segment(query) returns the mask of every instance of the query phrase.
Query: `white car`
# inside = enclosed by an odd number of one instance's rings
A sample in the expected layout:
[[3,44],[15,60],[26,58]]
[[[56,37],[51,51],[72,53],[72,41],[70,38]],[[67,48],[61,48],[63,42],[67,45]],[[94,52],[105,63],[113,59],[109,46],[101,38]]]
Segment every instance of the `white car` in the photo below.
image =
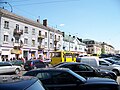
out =
[[93,67],[100,69],[110,70],[115,72],[117,75],[120,74],[120,65],[113,64],[103,59],[99,59],[98,57],[81,57],[80,60],[80,62],[85,63]]
[[11,73],[19,74],[21,70],[21,66],[12,65],[10,62],[0,62],[0,74]]

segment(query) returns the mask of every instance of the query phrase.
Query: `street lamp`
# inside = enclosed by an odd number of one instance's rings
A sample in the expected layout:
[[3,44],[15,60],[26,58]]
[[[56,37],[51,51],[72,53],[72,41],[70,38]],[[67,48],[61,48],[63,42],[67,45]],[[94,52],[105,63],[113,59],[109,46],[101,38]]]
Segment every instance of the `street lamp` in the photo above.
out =
[[11,12],[13,12],[13,9],[10,3],[6,2],[0,2],[0,3],[4,3],[9,5],[11,9]]

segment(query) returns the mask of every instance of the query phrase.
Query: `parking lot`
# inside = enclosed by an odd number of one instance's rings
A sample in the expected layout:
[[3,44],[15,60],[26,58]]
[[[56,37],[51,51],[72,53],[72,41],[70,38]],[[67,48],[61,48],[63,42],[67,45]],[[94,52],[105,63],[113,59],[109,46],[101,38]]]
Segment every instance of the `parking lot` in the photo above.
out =
[[[120,76],[118,76],[117,79],[118,84],[120,85]],[[26,72],[28,72],[24,70],[20,72],[22,73],[18,74],[21,75],[25,73]]]

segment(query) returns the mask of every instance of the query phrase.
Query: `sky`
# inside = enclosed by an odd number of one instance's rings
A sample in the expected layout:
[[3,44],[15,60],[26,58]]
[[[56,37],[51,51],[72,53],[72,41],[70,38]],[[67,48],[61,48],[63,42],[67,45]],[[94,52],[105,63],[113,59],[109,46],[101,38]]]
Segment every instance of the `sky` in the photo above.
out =
[[105,42],[108,44],[112,45],[116,50],[120,50],[120,0],[0,0],[0,2],[9,2],[6,4],[4,3],[0,3],[0,7],[3,7],[8,10],[11,11],[16,14],[36,21],[38,19],[40,19],[41,24],[45,18],[48,22],[48,26],[52,27],[66,33],[66,34],[70,34],[78,37],[84,39],[91,39],[100,42]]

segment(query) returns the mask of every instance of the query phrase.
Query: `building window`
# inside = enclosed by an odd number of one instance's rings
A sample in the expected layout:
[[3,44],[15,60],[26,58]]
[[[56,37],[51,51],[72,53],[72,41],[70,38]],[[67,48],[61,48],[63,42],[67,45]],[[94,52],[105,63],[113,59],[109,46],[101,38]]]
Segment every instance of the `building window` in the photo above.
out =
[[4,35],[4,42],[8,42],[8,35]]
[[4,21],[4,27],[5,29],[9,29],[9,22],[8,21]]
[[28,35],[28,27],[26,25],[25,28],[24,33],[27,33]]
[[52,33],[50,33],[50,39],[52,39]]
[[19,26],[20,25],[16,24],[16,30],[19,30]]
[[35,35],[35,29],[32,29],[32,35]]
[[45,32],[45,38],[47,38],[47,32]]
[[24,40],[24,44],[28,44],[28,39],[26,37]]
[[59,43],[58,46],[59,50],[61,46]]
[[56,36],[55,34],[55,38],[56,40]]
[[60,41],[60,36],[58,36],[58,40]]
[[45,42],[45,47],[47,47],[47,42]]
[[35,40],[32,40],[32,46],[35,46]]
[[52,46],[52,43],[50,43],[50,48],[54,48]]
[[41,36],[41,31],[39,31],[39,36]]

